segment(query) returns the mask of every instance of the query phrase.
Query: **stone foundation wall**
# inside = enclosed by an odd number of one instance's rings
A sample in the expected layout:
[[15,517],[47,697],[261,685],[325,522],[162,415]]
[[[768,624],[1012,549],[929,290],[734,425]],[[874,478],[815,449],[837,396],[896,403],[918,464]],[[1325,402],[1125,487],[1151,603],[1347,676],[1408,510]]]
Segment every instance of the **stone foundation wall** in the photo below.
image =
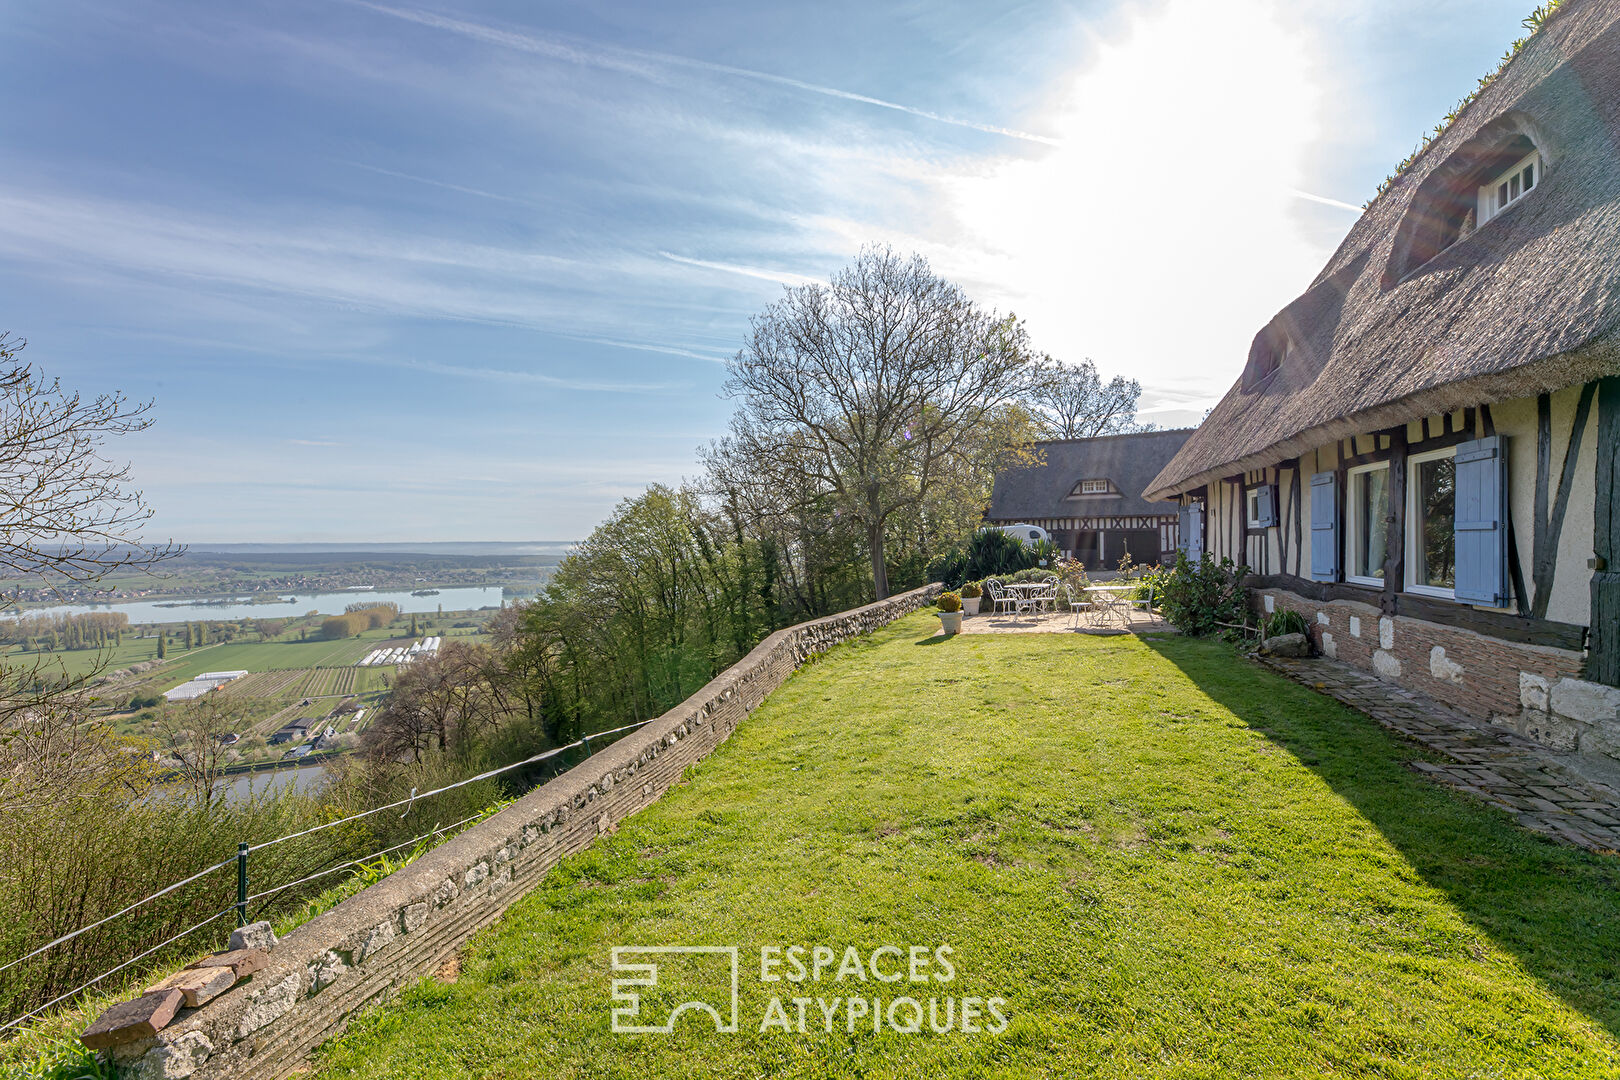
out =
[[776,632],[682,704],[406,867],[288,934],[271,949],[269,965],[242,985],[175,1021],[152,1040],[119,1048],[117,1058],[128,1074],[146,1080],[177,1077],[277,1080],[295,1071],[312,1049],[338,1032],[355,1011],[436,970],[451,953],[540,881],[552,866],[656,799],[717,745],[807,658],[890,622],[931,602],[940,588],[935,584],[871,605]]
[[1254,593],[1263,613],[1278,610],[1296,610],[1310,623],[1313,642],[1322,654],[1375,673],[1386,680],[1426,694],[1472,716],[1522,734],[1554,749],[1598,753],[1620,758],[1620,690],[1579,679],[1583,657],[1577,652],[1505,641],[1471,631],[1402,616],[1383,616],[1377,607],[1349,600],[1315,601],[1281,589],[1263,589]]

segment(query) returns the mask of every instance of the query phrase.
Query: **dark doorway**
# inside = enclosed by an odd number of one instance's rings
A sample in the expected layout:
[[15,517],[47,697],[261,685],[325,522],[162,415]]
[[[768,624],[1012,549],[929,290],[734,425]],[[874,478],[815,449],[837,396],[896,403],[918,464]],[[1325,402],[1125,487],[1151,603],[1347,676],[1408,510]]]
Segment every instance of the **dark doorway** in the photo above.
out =
[[1128,551],[1133,562],[1138,565],[1157,563],[1159,556],[1159,538],[1157,529],[1144,530],[1125,530],[1106,533],[1103,557],[1104,565],[1098,569],[1114,569]]

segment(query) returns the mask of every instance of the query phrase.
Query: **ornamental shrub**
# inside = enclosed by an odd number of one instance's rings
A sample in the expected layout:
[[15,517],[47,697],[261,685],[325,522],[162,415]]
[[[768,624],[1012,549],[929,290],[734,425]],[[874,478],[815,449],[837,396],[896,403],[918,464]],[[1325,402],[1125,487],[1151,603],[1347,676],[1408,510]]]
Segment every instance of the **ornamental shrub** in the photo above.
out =
[[941,612],[951,613],[961,611],[962,606],[960,594],[948,591],[941,594],[936,603]]
[[1248,611],[1245,588],[1241,584],[1249,569],[1224,557],[1218,563],[1206,552],[1198,562],[1189,561],[1184,551],[1179,553],[1175,564],[1160,584],[1161,606],[1165,618],[1181,632],[1190,636],[1203,636],[1220,632],[1219,623],[1242,624]]

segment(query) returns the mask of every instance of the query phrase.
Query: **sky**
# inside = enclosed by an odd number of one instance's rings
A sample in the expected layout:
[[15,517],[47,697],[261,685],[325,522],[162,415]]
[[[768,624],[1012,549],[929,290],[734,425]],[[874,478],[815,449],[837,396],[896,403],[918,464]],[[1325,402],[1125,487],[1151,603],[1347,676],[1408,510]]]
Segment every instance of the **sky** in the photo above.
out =
[[1142,420],[1169,427],[1196,423],[1239,373],[1254,333],[1312,281],[1384,177],[1520,33],[1529,1],[1034,0],[1002,4],[948,0],[797,4],[347,0],[0,0],[0,327],[28,340],[25,358],[83,394],[117,390],[151,405],[155,425],[110,447],[156,510],[147,538],[202,542],[581,539],[623,498],[698,474],[698,447],[725,432],[724,367],[755,316],[790,286],[826,278],[872,242],[921,253],[983,305],[1023,317],[1036,348],[1142,382]]

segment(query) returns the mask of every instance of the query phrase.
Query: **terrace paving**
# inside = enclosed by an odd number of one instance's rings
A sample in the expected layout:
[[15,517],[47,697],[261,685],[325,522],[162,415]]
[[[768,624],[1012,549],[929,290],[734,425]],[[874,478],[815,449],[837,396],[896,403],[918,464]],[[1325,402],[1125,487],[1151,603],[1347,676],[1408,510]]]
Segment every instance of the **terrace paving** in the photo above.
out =
[[1612,854],[1620,851],[1620,771],[1589,757],[1558,753],[1516,734],[1473,719],[1421,693],[1387,683],[1372,674],[1335,660],[1267,658],[1260,660],[1265,666],[1354,708],[1389,729],[1448,759],[1444,762],[1413,761],[1409,767],[1437,781],[1509,811],[1522,826],[1592,851]]

